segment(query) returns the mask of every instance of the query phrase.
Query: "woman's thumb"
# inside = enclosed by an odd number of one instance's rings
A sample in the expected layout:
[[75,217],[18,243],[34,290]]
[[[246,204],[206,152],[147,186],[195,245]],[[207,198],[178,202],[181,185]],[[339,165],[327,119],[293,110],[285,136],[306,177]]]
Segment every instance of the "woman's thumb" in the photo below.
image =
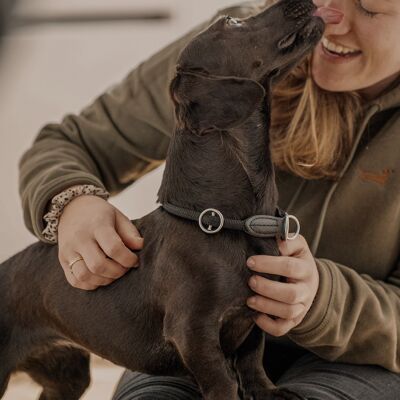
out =
[[129,219],[117,210],[116,213],[116,217],[115,221],[116,225],[115,228],[117,232],[126,246],[132,249],[141,249],[143,246],[143,239],[140,234],[138,230]]

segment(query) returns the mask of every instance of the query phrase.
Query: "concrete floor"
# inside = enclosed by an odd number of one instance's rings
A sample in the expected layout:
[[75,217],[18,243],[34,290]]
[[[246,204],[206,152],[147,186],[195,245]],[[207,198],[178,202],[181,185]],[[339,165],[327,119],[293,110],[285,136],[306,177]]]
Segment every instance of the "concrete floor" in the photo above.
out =
[[[25,0],[20,3],[19,13],[37,14],[92,11],[154,10],[159,8],[169,10],[173,17],[170,21],[158,22],[138,22],[84,25],[50,25],[33,27],[11,31],[4,39],[0,55],[0,182],[1,186],[0,207],[0,262],[37,240],[24,226],[18,191],[18,161],[24,151],[28,149],[39,130],[46,123],[60,121],[64,113],[77,112],[96,96],[121,79],[136,65],[199,22],[213,15],[218,9],[236,2],[231,0],[112,0]],[[155,208],[156,193],[161,180],[163,167],[160,167],[111,200],[113,204],[132,219],[146,214]],[[92,369],[93,383],[83,399],[108,399],[123,369],[97,359]],[[40,389],[23,375],[17,375],[11,382],[4,400],[28,400],[37,398]]]

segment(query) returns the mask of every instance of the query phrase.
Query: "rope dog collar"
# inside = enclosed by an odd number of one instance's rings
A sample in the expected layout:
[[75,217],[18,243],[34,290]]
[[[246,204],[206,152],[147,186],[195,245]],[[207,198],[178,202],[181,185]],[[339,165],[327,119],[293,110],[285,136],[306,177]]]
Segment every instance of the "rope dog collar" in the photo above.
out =
[[[225,218],[219,210],[212,208],[205,209],[204,211],[200,212],[179,207],[167,202],[161,205],[165,210],[171,214],[190,220],[197,221],[202,231],[208,234],[215,234],[224,228],[228,229],[241,230],[252,236],[259,237],[274,237],[280,234],[281,240],[294,240],[300,234],[300,222],[296,217],[285,212],[278,207],[276,210],[276,216],[262,215],[254,215],[244,220],[240,220]],[[296,231],[293,235],[289,236],[289,229],[290,219],[296,222]]]

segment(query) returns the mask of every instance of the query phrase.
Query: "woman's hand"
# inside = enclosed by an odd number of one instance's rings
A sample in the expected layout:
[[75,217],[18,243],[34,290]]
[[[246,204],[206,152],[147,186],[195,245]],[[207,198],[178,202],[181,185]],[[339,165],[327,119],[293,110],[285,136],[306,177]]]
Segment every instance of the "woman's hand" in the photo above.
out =
[[[281,256],[256,255],[249,258],[246,263],[252,271],[280,275],[286,277],[286,282],[277,282],[255,275],[250,278],[249,285],[256,295],[249,298],[247,302],[248,306],[260,312],[254,319],[255,323],[264,331],[274,336],[283,336],[302,321],[310,308],[317,292],[319,284],[319,276],[316,264],[304,236],[299,235],[295,240],[288,241],[278,240]],[[255,260],[255,265],[251,266],[250,260]]]
[[[100,286],[108,285],[125,274],[131,268],[138,265],[138,257],[130,249],[137,250],[143,248],[143,239],[137,229],[126,216],[105,200],[97,196],[91,195],[83,195],[75,198],[65,207],[61,215],[58,228],[58,239],[59,251],[58,256],[68,282],[74,287],[86,290],[93,290]],[[84,259],[76,262],[70,268],[69,264],[80,257]]]

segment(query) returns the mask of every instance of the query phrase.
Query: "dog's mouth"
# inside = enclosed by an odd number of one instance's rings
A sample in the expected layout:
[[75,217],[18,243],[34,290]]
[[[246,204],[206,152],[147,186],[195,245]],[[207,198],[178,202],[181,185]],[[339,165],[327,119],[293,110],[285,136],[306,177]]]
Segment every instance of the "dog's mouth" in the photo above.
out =
[[[274,78],[274,82],[278,80],[294,67],[301,58],[319,41],[323,34],[324,28],[324,24],[320,18],[311,17],[300,27],[283,37],[278,43],[277,46],[281,56],[285,56],[285,63],[275,68],[262,78],[262,84]],[[293,53],[293,57],[289,57],[291,53]]]
[[[304,50],[306,50],[316,44],[321,38],[325,29],[325,24],[336,24],[340,23],[343,17],[343,13],[341,11],[328,7],[319,7],[314,10],[312,14],[299,29],[293,31],[280,40],[277,45],[278,50],[284,53],[290,52],[300,45],[306,45]],[[300,26],[301,22],[299,22]]]

